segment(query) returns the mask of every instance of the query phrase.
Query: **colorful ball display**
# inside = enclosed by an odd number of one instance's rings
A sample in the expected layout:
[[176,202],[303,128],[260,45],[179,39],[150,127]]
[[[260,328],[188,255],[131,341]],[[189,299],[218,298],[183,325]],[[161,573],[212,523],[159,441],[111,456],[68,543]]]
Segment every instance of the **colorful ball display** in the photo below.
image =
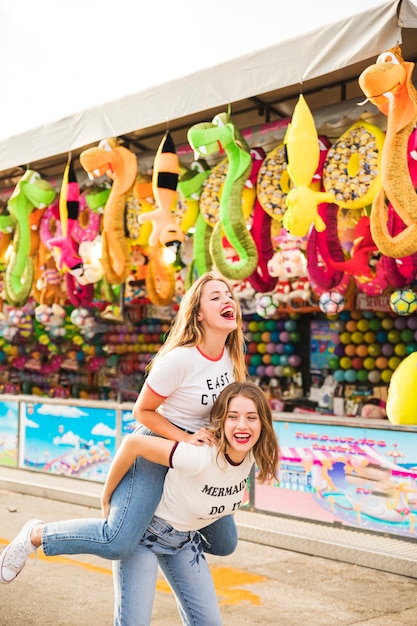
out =
[[404,289],[402,290],[397,290],[392,293],[390,297],[390,306],[393,311],[398,315],[407,316],[413,313],[417,310],[417,297],[415,293],[410,289]]

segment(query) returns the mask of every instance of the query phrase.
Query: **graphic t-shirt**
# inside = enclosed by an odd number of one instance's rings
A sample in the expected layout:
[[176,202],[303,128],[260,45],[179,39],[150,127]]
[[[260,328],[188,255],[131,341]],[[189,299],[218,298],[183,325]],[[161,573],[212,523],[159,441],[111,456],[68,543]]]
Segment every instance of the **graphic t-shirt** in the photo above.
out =
[[252,453],[248,453],[242,463],[236,466],[221,455],[217,458],[217,447],[197,446],[183,442],[175,444],[171,456],[171,466],[165,479],[163,496],[154,514],[165,520],[178,530],[183,531],[200,529],[208,525],[225,515],[231,514],[237,511],[241,504],[247,479],[254,461]]
[[188,431],[194,432],[205,426],[209,426],[209,415],[213,404],[222,389],[234,380],[232,360],[226,347],[217,360],[213,360],[205,355],[196,347],[177,347],[166,354],[156,358],[148,377],[146,383],[152,391],[164,399],[158,409],[160,413],[175,425]]

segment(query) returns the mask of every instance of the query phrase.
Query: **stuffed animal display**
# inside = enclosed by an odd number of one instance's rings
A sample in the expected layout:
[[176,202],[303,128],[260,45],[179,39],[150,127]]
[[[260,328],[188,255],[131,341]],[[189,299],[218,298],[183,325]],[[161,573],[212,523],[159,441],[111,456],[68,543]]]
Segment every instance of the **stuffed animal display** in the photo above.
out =
[[[209,270],[227,278],[245,313],[266,319],[312,311],[332,316],[379,297],[402,317],[415,311],[416,299],[414,292],[417,269],[417,92],[410,81],[414,65],[403,60],[398,48],[386,52],[358,78],[364,93],[387,118],[387,133],[361,117],[343,122],[345,130],[331,141],[316,128],[315,119],[303,95],[298,98],[291,119],[278,121],[279,131],[260,131],[255,140],[249,129],[241,132],[229,111],[217,114],[211,121],[193,125],[187,132],[188,144],[177,151],[171,132],[163,133],[156,153],[140,159],[117,138],[109,138],[80,153],[81,177],[70,155],[60,181],[46,182],[35,172],[28,169],[0,211],[0,278],[2,282],[0,340],[13,335],[16,343],[32,332],[42,347],[27,358],[14,353],[14,364],[38,371],[46,354],[55,357],[63,337],[71,340],[71,351],[59,362],[75,372],[78,359],[85,359],[93,335],[107,320],[122,326],[127,317],[138,320],[142,315],[174,313],[184,293],[198,277]],[[391,401],[388,411],[395,420],[409,419],[410,409],[396,411]],[[270,341],[263,363],[275,368],[277,359]],[[27,307],[17,330],[7,319],[18,320],[16,309]],[[340,380],[353,381],[352,367],[342,368]],[[389,377],[379,380],[374,366],[368,378],[388,384]],[[390,297],[394,290],[400,302],[396,311]],[[414,347],[411,338],[404,351]],[[114,353],[99,357],[111,360]],[[394,394],[397,379],[391,381]]]

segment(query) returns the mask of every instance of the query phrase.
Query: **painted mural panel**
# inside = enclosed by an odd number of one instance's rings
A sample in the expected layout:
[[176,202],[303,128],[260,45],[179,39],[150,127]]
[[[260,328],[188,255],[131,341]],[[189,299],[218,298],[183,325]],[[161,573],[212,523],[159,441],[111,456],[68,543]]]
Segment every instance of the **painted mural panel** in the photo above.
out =
[[417,502],[417,433],[403,431],[368,429],[340,426],[276,422],[275,426],[280,444],[280,466],[278,482],[265,486],[256,484],[254,505],[258,509],[306,519],[332,523],[416,538]]
[[18,422],[19,406],[17,402],[11,401],[0,401],[0,465],[11,467],[17,467],[18,463]]
[[111,409],[40,403],[29,403],[21,402],[22,440],[20,466],[38,471],[101,482],[104,481],[116,448],[116,411]]
[[137,421],[133,416],[132,411],[127,411],[123,410],[121,413],[121,433],[122,439],[126,435],[132,433],[139,425]]

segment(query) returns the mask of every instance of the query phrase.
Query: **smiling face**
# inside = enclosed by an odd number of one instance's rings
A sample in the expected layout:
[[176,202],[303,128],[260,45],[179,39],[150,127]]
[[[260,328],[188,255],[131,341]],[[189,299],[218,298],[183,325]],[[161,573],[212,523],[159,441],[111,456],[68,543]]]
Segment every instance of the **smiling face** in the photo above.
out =
[[204,285],[202,289],[199,309],[197,316],[198,320],[206,330],[215,330],[229,333],[237,328],[236,315],[236,303],[230,291],[225,283],[220,280],[211,280]]
[[240,463],[246,455],[254,446],[259,439],[262,428],[262,423],[254,401],[246,396],[239,395],[232,398],[229,403],[227,414],[224,425],[226,439],[228,443],[227,448],[227,453],[231,460],[236,463]]

